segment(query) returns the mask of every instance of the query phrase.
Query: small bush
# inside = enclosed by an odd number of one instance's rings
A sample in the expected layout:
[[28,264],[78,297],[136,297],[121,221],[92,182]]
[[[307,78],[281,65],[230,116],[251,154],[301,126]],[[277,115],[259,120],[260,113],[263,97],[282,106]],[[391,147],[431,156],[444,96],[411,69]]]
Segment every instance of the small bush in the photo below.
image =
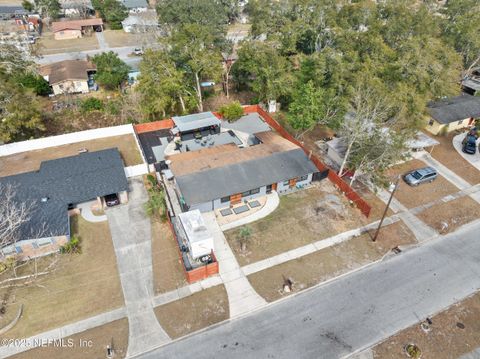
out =
[[96,98],[91,97],[86,99],[81,102],[80,107],[81,112],[87,113],[85,112],[99,111],[103,110],[104,106],[103,102],[101,100]]
[[16,80],[18,82],[24,87],[32,89],[36,95],[41,96],[47,96],[51,93],[51,89],[48,82],[42,77],[38,75],[30,73],[23,73],[17,77]]
[[60,247],[60,253],[64,254],[77,253],[81,253],[81,247],[80,238],[75,236],[71,236],[70,241],[68,242],[64,245]]
[[239,119],[239,118],[243,116],[243,109],[241,105],[238,101],[235,101],[231,103],[220,107],[219,112],[223,117],[229,121],[235,121]]

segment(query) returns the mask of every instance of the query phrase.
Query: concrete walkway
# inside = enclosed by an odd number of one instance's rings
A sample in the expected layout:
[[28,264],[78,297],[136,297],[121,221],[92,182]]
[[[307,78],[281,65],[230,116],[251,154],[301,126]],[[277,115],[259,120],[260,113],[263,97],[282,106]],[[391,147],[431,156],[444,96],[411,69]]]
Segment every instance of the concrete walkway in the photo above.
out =
[[479,359],[480,357],[480,348],[478,348],[473,351],[460,357],[459,359]]
[[99,45],[100,50],[102,50],[104,51],[109,49],[109,46],[107,42],[106,41],[103,31],[101,32],[95,32],[96,37]]
[[89,202],[85,202],[80,204],[79,203],[77,207],[78,209],[79,207],[81,216],[87,221],[96,223],[97,222],[103,222],[107,220],[107,216],[105,215],[100,215],[98,216],[93,214],[91,207],[94,204],[98,202],[96,201],[91,201]]
[[[462,151],[462,142],[466,135],[466,133],[462,133],[462,134],[457,135],[453,138],[452,142],[453,146],[458,153],[466,160],[480,171],[480,155],[477,151],[474,155],[467,154]],[[477,140],[477,149],[480,142],[480,138],[478,139]]]
[[[118,309],[107,312],[70,324],[27,338],[25,343],[21,343],[21,345],[3,346],[0,346],[0,358],[5,358],[34,348],[35,344],[39,344],[43,341],[58,339],[64,338],[111,322],[125,317],[127,313],[125,307],[123,307]],[[8,332],[6,336],[8,338]],[[27,345],[22,345],[27,343]]]
[[248,313],[266,305],[266,301],[260,296],[255,291],[242,271],[227,241],[216,220],[214,212],[202,213],[207,227],[214,238],[215,255],[219,263],[219,268],[220,276],[225,286],[229,300],[230,318],[234,318]]
[[129,324],[129,336],[127,358],[154,348],[171,340],[160,325],[153,311],[153,281],[151,247],[151,228],[150,221],[145,212],[143,206],[148,197],[141,176],[129,179],[130,188],[128,204],[114,207],[107,210],[107,215],[112,236],[128,316]]
[[248,216],[242,218],[236,221],[225,224],[219,227],[224,231],[244,225],[258,220],[265,217],[270,214],[279,206],[280,200],[277,191],[273,191],[266,196],[266,202],[264,206],[259,210],[255,212]]

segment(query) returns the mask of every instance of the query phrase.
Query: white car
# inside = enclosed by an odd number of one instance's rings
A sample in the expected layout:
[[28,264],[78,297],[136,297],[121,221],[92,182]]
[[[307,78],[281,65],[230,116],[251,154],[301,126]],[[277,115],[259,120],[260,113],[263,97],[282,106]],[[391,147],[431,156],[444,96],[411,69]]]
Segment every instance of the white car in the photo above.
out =
[[144,52],[141,48],[135,48],[133,52],[135,54],[133,55],[141,56],[145,53]]

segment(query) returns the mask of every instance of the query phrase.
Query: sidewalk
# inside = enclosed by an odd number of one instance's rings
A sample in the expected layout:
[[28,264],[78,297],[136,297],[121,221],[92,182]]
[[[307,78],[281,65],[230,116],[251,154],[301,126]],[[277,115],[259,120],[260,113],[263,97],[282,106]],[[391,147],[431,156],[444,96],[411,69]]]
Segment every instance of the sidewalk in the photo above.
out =
[[223,233],[217,223],[214,212],[202,213],[207,227],[214,238],[215,255],[219,263],[220,276],[225,286],[228,295],[230,314],[230,318],[234,318],[250,312],[266,305],[266,301],[260,296],[255,291],[242,271]]

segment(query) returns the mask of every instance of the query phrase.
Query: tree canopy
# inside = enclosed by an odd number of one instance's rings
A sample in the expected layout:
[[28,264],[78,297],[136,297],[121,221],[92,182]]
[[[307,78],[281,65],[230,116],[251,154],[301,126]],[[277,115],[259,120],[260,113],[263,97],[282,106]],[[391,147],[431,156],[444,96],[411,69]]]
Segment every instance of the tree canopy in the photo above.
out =
[[98,84],[108,89],[114,89],[119,88],[122,83],[127,80],[130,67],[124,62],[120,59],[116,53],[110,51],[95,55],[92,59],[92,62],[96,65],[97,71],[95,75],[95,79]]
[[121,23],[124,19],[128,17],[128,11],[126,7],[120,1],[114,0],[92,0],[92,5],[100,14],[103,20],[107,22],[110,28],[115,30],[123,28]]

